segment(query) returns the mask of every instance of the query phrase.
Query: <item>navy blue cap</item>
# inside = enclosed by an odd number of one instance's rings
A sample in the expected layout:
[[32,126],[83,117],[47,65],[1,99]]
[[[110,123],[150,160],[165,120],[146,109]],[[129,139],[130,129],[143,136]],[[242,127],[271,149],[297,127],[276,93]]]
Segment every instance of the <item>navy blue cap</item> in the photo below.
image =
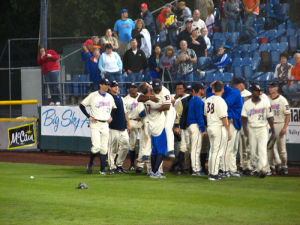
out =
[[104,78],[100,80],[99,84],[110,85],[110,81],[106,78]]
[[160,90],[162,87],[162,83],[160,79],[153,79],[153,83],[152,84],[153,90]]
[[136,83],[132,82],[129,87],[130,88],[137,88],[138,86]]
[[251,84],[249,89],[251,92],[256,91],[261,91],[261,88],[259,84],[255,83],[254,83],[252,84]]
[[112,87],[119,86],[118,82],[114,80],[114,81],[111,82],[110,86]]

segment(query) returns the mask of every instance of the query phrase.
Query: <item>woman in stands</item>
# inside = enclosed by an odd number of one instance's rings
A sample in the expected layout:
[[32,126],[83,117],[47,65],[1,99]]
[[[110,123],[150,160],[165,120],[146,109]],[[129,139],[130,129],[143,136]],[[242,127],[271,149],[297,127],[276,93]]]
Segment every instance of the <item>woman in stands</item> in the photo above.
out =
[[146,56],[146,58],[149,58],[151,55],[152,50],[151,41],[151,37],[149,32],[145,27],[144,21],[142,19],[138,19],[135,24],[135,28],[136,29],[132,30],[132,38],[134,38],[137,40],[138,44],[138,48],[144,52]]
[[[160,60],[159,67],[161,69],[162,73],[159,77],[161,79],[162,79],[162,75],[164,75],[164,77],[168,77],[168,75],[170,75],[172,80],[176,80],[176,76],[175,61],[176,60],[174,48],[170,45],[165,48],[165,51],[163,56],[162,56]],[[164,80],[169,80],[165,78]]]
[[159,74],[161,71],[160,67],[159,66],[161,58],[162,57],[161,50],[160,46],[156,45],[153,50],[153,54],[151,56],[149,60],[149,67],[151,71],[151,78],[154,79],[158,78]]
[[285,85],[287,85],[289,79],[290,81],[291,77],[291,72],[292,66],[289,62],[288,64],[288,57],[289,57],[288,53],[281,53],[280,56],[280,63],[276,66],[274,74],[274,78],[277,79],[278,79],[279,85],[279,89],[280,93],[283,93],[282,88]]
[[112,30],[109,28],[108,28],[105,33],[105,37],[104,35],[101,39],[101,46],[103,47],[107,44],[111,44],[113,48],[114,52],[115,51],[119,48],[118,41],[115,37],[112,36]]

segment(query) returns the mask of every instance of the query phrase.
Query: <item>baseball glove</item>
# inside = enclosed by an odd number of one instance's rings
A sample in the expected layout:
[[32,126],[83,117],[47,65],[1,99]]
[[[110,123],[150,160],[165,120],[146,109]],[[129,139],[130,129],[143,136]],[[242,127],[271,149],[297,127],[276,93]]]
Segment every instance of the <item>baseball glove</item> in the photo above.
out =
[[272,135],[268,141],[267,146],[268,151],[269,150],[272,150],[276,141],[276,136],[274,135],[273,136]]
[[84,183],[79,183],[79,185],[75,188],[78,189],[88,189],[88,185]]

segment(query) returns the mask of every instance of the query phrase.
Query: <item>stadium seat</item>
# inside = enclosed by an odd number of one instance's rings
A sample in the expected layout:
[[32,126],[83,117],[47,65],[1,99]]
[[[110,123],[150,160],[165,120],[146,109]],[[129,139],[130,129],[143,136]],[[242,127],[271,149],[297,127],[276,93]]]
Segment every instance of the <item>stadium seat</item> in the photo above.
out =
[[231,81],[233,77],[233,73],[230,73],[226,72],[224,73],[223,74],[223,81],[226,82],[231,82]]
[[242,66],[246,66],[247,65],[251,66],[252,64],[252,58],[248,57],[244,58],[242,60]]
[[240,66],[235,66],[231,72],[233,72],[235,77],[244,77],[242,67]]
[[288,40],[287,36],[283,36],[279,37],[279,42],[288,42]]
[[279,24],[277,29],[279,30],[277,31],[283,31],[281,30],[285,31],[286,29],[286,23],[282,23],[280,24]]
[[268,51],[270,48],[270,44],[268,43],[263,43],[262,45],[261,43],[259,50],[260,52],[264,51]]
[[271,51],[276,50],[280,49],[279,48],[279,43],[270,43],[270,49]]
[[297,49],[298,42],[297,44],[298,40],[297,40],[298,38],[297,37],[293,35],[294,36],[289,36],[288,41],[289,39],[289,51],[292,52],[296,51]]
[[296,30],[292,28],[288,28],[286,33],[288,37],[289,36],[293,36],[295,34]]
[[256,72],[260,63],[261,58],[260,57],[260,56],[254,58],[253,56],[252,61],[252,66],[251,64],[252,68],[252,71],[255,72]]
[[258,77],[261,77],[263,74],[263,72],[256,72],[252,78],[252,80],[256,80],[260,78]]
[[243,66],[243,75],[245,79],[251,79],[253,72],[251,66],[252,65],[247,65]]
[[270,56],[272,65],[276,64],[275,65],[279,63],[280,61],[280,52],[277,50],[272,50]]
[[253,52],[253,51],[257,51],[259,47],[259,44],[255,43],[252,43],[249,48],[249,50]]
[[233,59],[236,58],[241,58],[241,51],[237,50],[239,49],[235,49],[233,50],[231,55]]
[[253,59],[260,58],[260,52],[258,50],[254,50],[253,52],[252,50],[251,56]]
[[279,49],[280,53],[282,53],[288,50],[288,42],[280,42],[279,45]]
[[242,59],[243,58],[251,56],[251,51],[247,50],[249,51],[242,51],[241,54]]
[[250,45],[248,44],[243,44],[239,46],[239,50],[243,51],[244,52],[251,50],[250,49]]
[[214,81],[215,80],[215,76],[214,72],[216,71],[206,71],[205,74],[205,80],[206,84],[208,84]]
[[265,80],[270,81],[274,79],[274,72],[267,72],[265,75]]

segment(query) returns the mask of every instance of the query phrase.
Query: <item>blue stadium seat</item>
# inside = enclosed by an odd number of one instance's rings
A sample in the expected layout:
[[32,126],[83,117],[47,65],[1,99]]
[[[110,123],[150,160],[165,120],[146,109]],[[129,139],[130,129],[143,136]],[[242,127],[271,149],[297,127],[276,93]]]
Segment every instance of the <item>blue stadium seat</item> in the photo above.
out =
[[234,58],[232,62],[232,66],[241,66],[242,64],[242,58]]
[[262,45],[261,43],[259,50],[260,52],[264,51],[268,51],[270,48],[270,44],[268,43],[263,43]]
[[279,43],[270,43],[270,49],[271,51],[276,50],[280,49],[279,48]]
[[251,66],[252,64],[252,58],[248,57],[244,58],[242,60],[242,66],[246,66],[247,65]]
[[279,42],[288,42],[288,37],[286,36],[283,36],[279,37]]
[[233,77],[233,73],[230,73],[226,72],[224,73],[223,74],[223,81],[226,82],[231,82],[231,81]]
[[234,49],[232,52],[232,58],[241,58],[241,51],[237,50],[239,49]]
[[289,5],[290,4],[284,3],[282,4],[281,5],[281,11],[286,17],[288,15]]
[[279,49],[280,53],[282,53],[288,50],[288,42],[280,42],[279,45]]
[[257,43],[252,43],[249,48],[249,50],[253,52],[253,51],[257,51],[259,47],[259,44]]
[[258,50],[254,50],[253,52],[252,50],[251,57],[254,59],[260,58],[260,52]]
[[259,77],[261,77],[263,74],[263,72],[256,72],[252,78],[252,80],[256,80],[257,79],[258,81]]
[[297,37],[293,35],[294,36],[289,36],[289,40],[288,38],[289,42],[289,51],[292,52],[296,51],[297,49],[298,42],[297,44],[298,40],[297,40],[298,38]]
[[233,72],[235,77],[244,77],[242,67],[240,66],[236,66],[233,68],[234,69],[230,71]]
[[293,36],[295,34],[296,30],[292,28],[288,28],[286,34],[287,32],[287,36]]
[[265,76],[265,80],[270,81],[274,79],[274,72],[267,72]]
[[247,65],[243,66],[243,74],[245,79],[251,79],[252,75],[253,75],[253,71],[252,70],[251,65]]
[[276,39],[277,34],[277,30],[269,30],[266,32],[266,36],[267,36],[269,41],[274,41],[272,40]]
[[261,58],[259,57],[255,57],[257,58],[252,58],[252,66],[251,64],[252,68],[252,71],[255,72],[257,71]]
[[278,28],[278,31],[284,30],[285,32],[286,28],[286,23],[281,23],[280,25],[279,23],[277,30]]
[[215,80],[215,76],[214,71],[206,71],[205,74],[205,82],[208,84],[214,81]]
[[243,44],[239,46],[239,48],[240,50],[246,52],[244,51],[249,51],[250,49],[250,45],[248,44]]
[[242,59],[243,58],[251,56],[251,51],[247,50],[249,51],[242,51],[241,54]]
[[272,50],[270,56],[272,65],[276,64],[275,65],[279,63],[280,61],[280,52],[277,50]]
[[295,64],[294,58],[291,56],[288,60],[289,63],[293,65]]

